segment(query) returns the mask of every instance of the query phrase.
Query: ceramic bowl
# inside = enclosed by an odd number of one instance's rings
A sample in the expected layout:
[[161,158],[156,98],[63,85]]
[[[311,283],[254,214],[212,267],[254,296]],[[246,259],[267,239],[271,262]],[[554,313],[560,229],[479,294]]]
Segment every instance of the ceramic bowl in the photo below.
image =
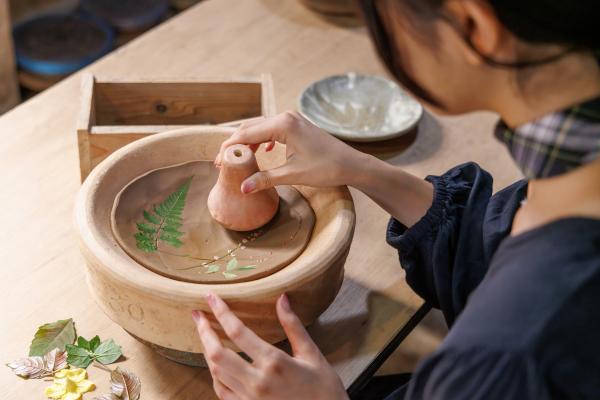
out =
[[348,73],[349,74],[331,76],[313,83],[304,90],[299,99],[299,112],[311,122],[335,136],[347,141],[366,142],[386,140],[401,136],[414,128],[421,118],[423,113],[423,107],[395,83],[385,78],[377,76]]
[[[209,311],[204,295],[211,292],[221,296],[241,319],[262,338],[271,343],[279,342],[285,338],[276,316],[275,302],[282,293],[287,293],[292,306],[304,324],[310,324],[328,307],[335,297],[343,280],[343,266],[349,250],[354,230],[355,216],[352,199],[346,187],[317,189],[301,186],[295,187],[310,204],[316,218],[311,237],[303,252],[288,265],[270,275],[243,282],[216,284],[196,283],[177,280],[156,273],[136,262],[119,246],[111,230],[111,210],[117,194],[136,178],[150,171],[192,160],[214,160],[221,143],[233,132],[233,128],[213,127],[194,127],[153,135],[134,142],[114,152],[91,172],[79,191],[75,207],[75,222],[81,249],[86,261],[87,284],[98,305],[111,319],[133,335],[150,344],[168,357],[185,363],[203,351],[191,318],[192,309]],[[282,164],[285,159],[285,147],[279,145],[270,153],[258,152],[257,158],[260,168],[271,168]]]

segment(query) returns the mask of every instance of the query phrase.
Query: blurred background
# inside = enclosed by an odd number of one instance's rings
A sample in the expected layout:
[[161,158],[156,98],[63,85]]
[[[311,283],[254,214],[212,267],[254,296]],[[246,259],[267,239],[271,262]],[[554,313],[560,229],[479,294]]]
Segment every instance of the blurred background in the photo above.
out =
[[0,115],[21,102],[46,89],[67,76],[135,38],[154,26],[163,22],[195,4],[201,0],[0,0]]

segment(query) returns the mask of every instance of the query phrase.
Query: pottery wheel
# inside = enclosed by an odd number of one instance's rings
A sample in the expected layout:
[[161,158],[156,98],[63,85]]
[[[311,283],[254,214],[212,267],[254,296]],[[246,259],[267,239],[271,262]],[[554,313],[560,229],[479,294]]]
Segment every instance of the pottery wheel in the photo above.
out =
[[152,271],[173,279],[198,283],[231,283],[253,280],[272,274],[289,264],[300,255],[309,241],[315,222],[314,213],[306,199],[294,188],[287,186],[277,188],[280,198],[279,211],[270,223],[255,231],[245,232],[229,231],[213,220],[206,206],[208,194],[216,182],[219,172],[210,161],[194,161],[152,171],[133,180],[116,196],[111,216],[112,231],[119,244],[133,259]]

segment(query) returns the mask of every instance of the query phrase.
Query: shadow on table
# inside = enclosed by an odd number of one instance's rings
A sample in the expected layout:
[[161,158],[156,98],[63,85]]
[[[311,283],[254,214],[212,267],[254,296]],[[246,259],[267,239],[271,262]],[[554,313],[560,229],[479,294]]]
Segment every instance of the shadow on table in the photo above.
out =
[[417,127],[404,135],[394,139],[384,141],[363,143],[353,142],[346,142],[352,147],[362,152],[370,154],[395,165],[406,165],[422,161],[431,158],[441,147],[443,140],[442,130],[438,120],[426,111]]
[[361,31],[364,24],[360,17],[349,16],[339,15],[341,16],[327,15],[315,11],[306,6],[299,0],[292,2],[284,2],[280,0],[260,0],[270,11],[277,15],[286,19],[291,22],[301,25],[307,25],[308,19],[303,14],[286,10],[291,7],[300,7],[306,10],[306,12],[311,14],[326,22],[343,28],[347,28],[351,31]]
[[[337,364],[349,362],[353,359],[367,358],[372,359],[386,346],[390,339],[389,334],[390,330],[395,332],[405,325],[417,311],[408,306],[397,301],[382,293],[369,291],[357,281],[346,278],[342,290],[332,305],[308,330],[312,337],[317,339],[319,347],[331,363]],[[358,297],[363,299],[361,306],[355,310],[350,310],[344,299],[350,296],[354,298],[352,305],[356,307]],[[365,342],[364,332],[370,330],[369,342]],[[354,368],[347,368],[348,372]]]

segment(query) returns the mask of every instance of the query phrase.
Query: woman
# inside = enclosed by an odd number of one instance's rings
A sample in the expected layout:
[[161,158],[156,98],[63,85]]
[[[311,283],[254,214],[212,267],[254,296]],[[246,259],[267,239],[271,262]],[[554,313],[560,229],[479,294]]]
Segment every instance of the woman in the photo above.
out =
[[[241,190],[246,193],[285,183],[318,186],[349,185],[361,190],[391,214],[387,235],[388,243],[400,250],[400,260],[412,288],[430,303],[442,310],[451,330],[439,349],[419,366],[408,383],[389,396],[394,399],[544,399],[549,398],[600,399],[600,174],[600,70],[597,57],[600,41],[597,26],[600,16],[596,1],[586,0],[364,0],[360,3],[375,43],[383,60],[399,82],[437,110],[455,115],[481,109],[496,111],[502,117],[495,134],[505,144],[528,181],[518,182],[492,196],[492,177],[474,163],[458,166],[441,176],[430,176],[424,181],[341,143],[292,112],[246,124],[223,144],[223,148],[238,142],[255,146],[276,141],[287,144],[288,162],[280,168],[255,174],[243,183]],[[346,399],[340,380],[313,343],[283,296],[277,303],[278,315],[291,343],[294,356],[289,356],[262,341],[233,315],[222,300],[212,295],[208,299],[214,314],[232,340],[254,360],[250,364],[223,347],[201,312],[193,313],[220,399]]]

